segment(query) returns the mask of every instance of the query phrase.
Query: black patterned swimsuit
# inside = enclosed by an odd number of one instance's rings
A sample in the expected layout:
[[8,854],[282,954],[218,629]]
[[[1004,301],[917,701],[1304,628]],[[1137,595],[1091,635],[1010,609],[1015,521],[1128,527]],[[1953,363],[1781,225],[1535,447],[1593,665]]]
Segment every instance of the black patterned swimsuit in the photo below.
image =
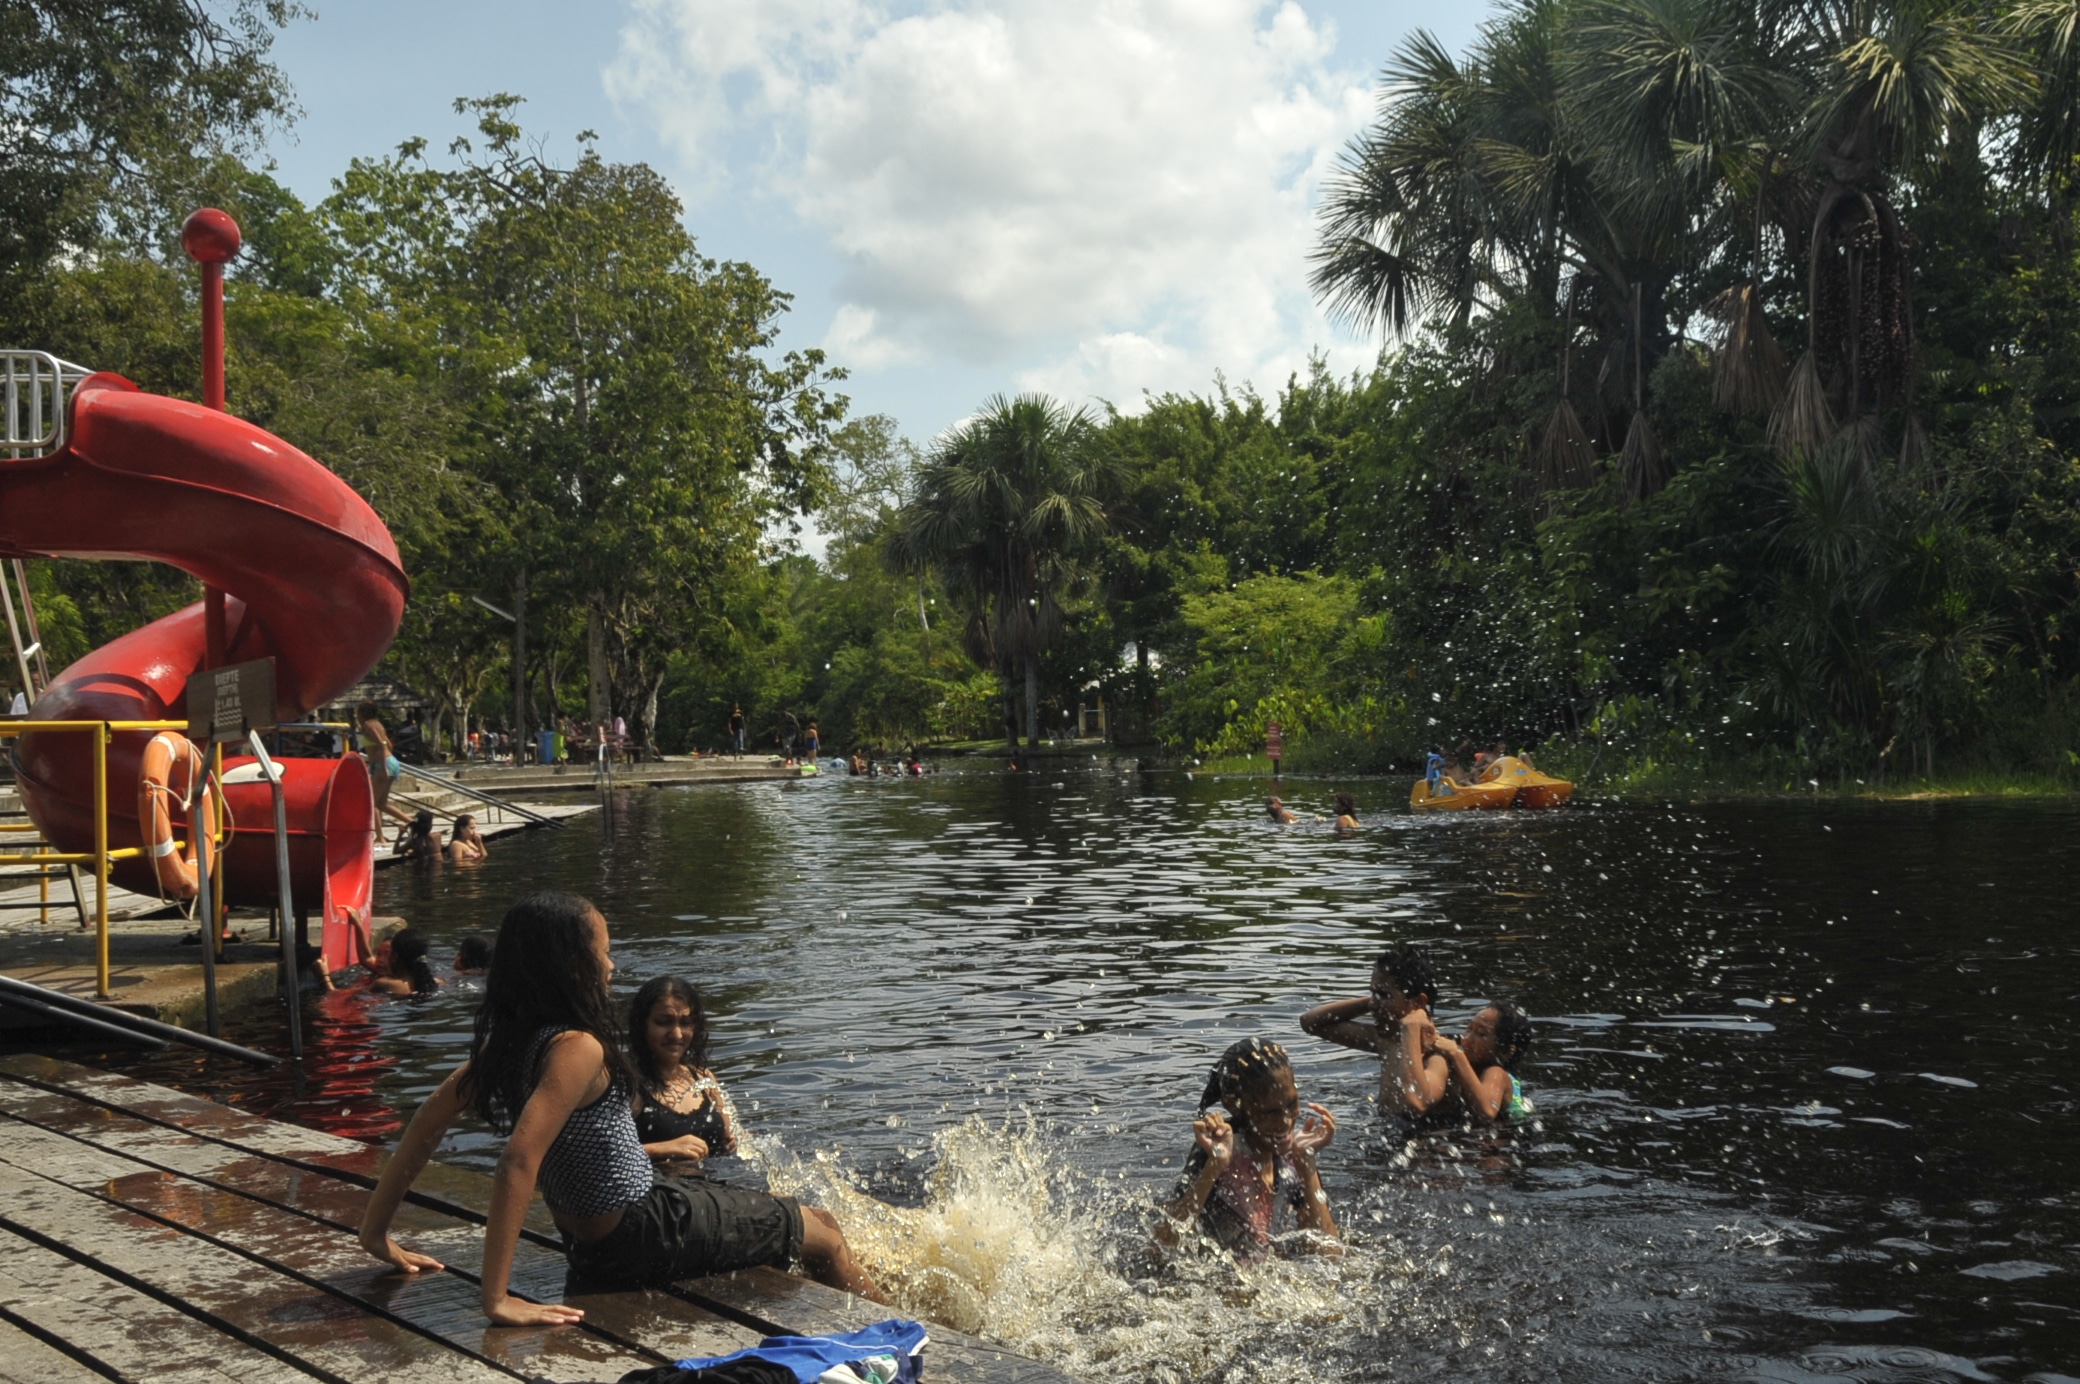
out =
[[713,1076],[704,1076],[696,1081],[693,1089],[704,1097],[700,1107],[690,1112],[672,1110],[655,1096],[646,1096],[636,1122],[639,1137],[645,1145],[670,1141],[690,1134],[706,1142],[711,1155],[735,1152],[734,1139],[723,1111],[724,1096]]

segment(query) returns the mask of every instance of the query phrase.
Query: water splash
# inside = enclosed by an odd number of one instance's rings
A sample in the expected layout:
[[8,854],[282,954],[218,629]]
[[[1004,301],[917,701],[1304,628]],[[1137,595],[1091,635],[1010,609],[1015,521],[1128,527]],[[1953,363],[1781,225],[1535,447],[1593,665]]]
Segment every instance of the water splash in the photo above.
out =
[[1388,1283],[1443,1277],[1450,1254],[1425,1262],[1391,1261],[1360,1244],[1340,1259],[1307,1256],[1242,1265],[1215,1251],[1187,1253],[1163,1265],[1148,1247],[1154,1208],[1147,1193],[1097,1181],[1061,1159],[1062,1139],[1031,1121],[998,1125],[974,1116],[933,1136],[933,1165],[921,1207],[893,1206],[870,1195],[834,1150],[799,1159],[773,1140],[754,1139],[753,1155],[764,1165],[772,1190],[826,1209],[838,1218],[857,1256],[903,1310],[1045,1360],[1089,1380],[1188,1381],[1290,1378],[1297,1362],[1328,1366],[1326,1342],[1374,1339],[1383,1327]]

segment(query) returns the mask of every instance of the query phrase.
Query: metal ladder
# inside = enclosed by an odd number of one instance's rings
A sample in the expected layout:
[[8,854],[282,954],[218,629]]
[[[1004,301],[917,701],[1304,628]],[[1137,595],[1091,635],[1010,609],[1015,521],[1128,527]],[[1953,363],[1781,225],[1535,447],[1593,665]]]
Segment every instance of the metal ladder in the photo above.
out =
[[[0,417],[4,417],[5,434],[0,453],[8,461],[42,458],[63,449],[69,439],[69,404],[72,391],[91,370],[40,351],[0,350]],[[4,609],[24,705],[33,704],[48,686],[49,672],[24,562],[19,557],[0,565],[0,604]],[[64,869],[83,929],[91,922],[77,865],[65,865]],[[39,901],[8,906],[41,908],[43,921],[48,922],[50,868],[41,866],[32,873],[39,881]],[[28,874],[7,874],[0,878],[25,879]]]

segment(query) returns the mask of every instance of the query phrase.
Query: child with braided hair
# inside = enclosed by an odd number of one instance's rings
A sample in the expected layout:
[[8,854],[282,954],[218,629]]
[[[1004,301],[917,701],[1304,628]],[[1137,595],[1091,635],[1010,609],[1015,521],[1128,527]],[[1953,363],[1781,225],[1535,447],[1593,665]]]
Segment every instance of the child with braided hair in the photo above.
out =
[[1299,1252],[1341,1255],[1340,1234],[1322,1188],[1314,1157],[1334,1139],[1335,1119],[1325,1106],[1301,1103],[1289,1059],[1279,1044],[1252,1037],[1231,1045],[1216,1064],[1201,1098],[1194,1143],[1176,1190],[1153,1234],[1163,1248],[1175,1247],[1190,1227],[1243,1260],[1256,1260],[1287,1246]]

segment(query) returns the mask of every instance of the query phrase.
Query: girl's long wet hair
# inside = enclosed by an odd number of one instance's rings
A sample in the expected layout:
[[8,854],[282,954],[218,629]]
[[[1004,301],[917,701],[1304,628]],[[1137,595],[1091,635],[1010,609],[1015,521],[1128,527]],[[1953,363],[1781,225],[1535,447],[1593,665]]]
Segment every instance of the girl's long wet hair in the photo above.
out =
[[509,1133],[535,1087],[548,1045],[535,1043],[546,1028],[591,1034],[602,1046],[609,1077],[627,1086],[636,1077],[621,1041],[621,1028],[609,995],[607,978],[592,947],[592,920],[598,911],[584,897],[545,891],[524,898],[507,910],[497,936],[485,982],[485,997],[476,1015],[465,1095],[483,1120],[498,1132]]
[[630,1005],[628,1031],[629,1049],[643,1089],[649,1095],[661,1095],[665,1080],[648,1042],[647,1025],[655,1008],[667,998],[677,999],[688,1006],[692,1017],[693,1036],[682,1058],[683,1064],[691,1068],[706,1069],[709,1065],[709,1032],[703,1004],[697,989],[678,977],[664,976],[649,980],[638,990]]
[[1486,1006],[1495,1010],[1497,1015],[1496,1030],[1497,1060],[1504,1070],[1513,1073],[1518,1062],[1530,1048],[1533,1038],[1533,1025],[1526,1015],[1512,1003],[1498,1001]]
[[1260,1038],[1253,1037],[1237,1041],[1226,1049],[1213,1068],[1199,1102],[1202,1111],[1218,1104],[1228,1103],[1239,1107],[1240,1095],[1244,1090],[1291,1068],[1289,1056],[1279,1044]]
[[406,927],[389,938],[392,968],[401,973],[401,978],[408,980],[414,994],[430,993],[438,988],[438,983],[427,958],[429,947],[425,936],[414,928]]

